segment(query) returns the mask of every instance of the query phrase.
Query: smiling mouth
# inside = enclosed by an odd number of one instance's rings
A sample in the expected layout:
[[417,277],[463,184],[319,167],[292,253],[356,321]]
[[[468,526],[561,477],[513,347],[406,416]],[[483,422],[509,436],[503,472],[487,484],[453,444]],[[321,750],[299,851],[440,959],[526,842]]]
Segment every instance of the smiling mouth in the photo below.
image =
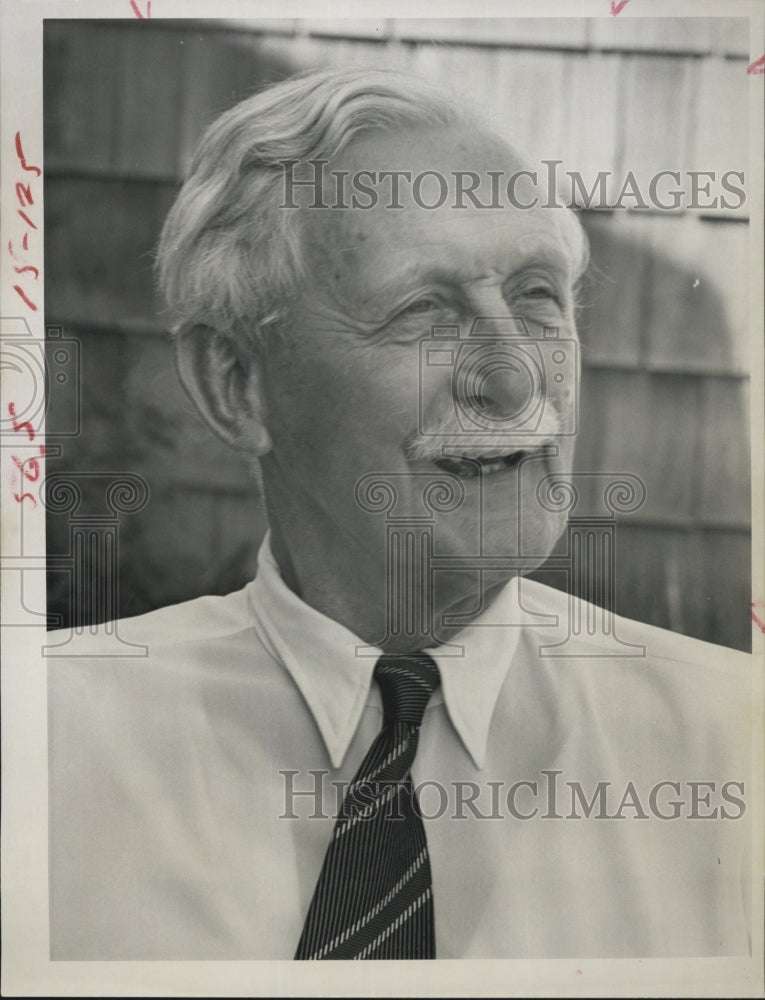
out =
[[445,472],[457,475],[461,478],[474,478],[479,476],[485,476],[517,466],[521,459],[539,449],[520,449],[506,455],[487,457],[483,456],[459,457],[443,457],[433,460],[435,464]]

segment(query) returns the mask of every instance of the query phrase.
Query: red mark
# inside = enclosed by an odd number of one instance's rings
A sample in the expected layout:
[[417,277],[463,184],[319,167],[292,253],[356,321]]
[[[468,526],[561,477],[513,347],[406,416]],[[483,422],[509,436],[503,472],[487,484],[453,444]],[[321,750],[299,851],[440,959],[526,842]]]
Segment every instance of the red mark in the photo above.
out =
[[130,0],[130,5],[135,14],[136,17],[140,19],[149,18],[151,17],[151,0],[147,0],[146,9],[146,14],[143,14],[134,0]]
[[611,16],[617,16],[621,12],[630,0],[620,0],[620,2],[616,3],[612,0],[611,1]]
[[754,609],[757,607],[763,606],[763,602],[754,602],[749,604],[751,618],[754,624],[765,634],[765,621],[761,620],[755,612]]
[[[35,270],[35,279],[39,278],[39,270],[32,265],[26,265],[22,267],[14,267],[15,273],[22,273],[27,270]],[[15,261],[21,261],[14,251],[12,241],[8,240],[8,251]],[[22,242],[22,246],[27,249],[25,245],[27,239],[28,233],[25,233],[24,238]]]
[[765,55],[750,64],[747,68],[746,73],[754,75],[761,75],[765,74]]
[[19,285],[14,285],[13,288],[19,295],[23,300],[28,307],[34,311],[36,311],[37,307],[27,296]]
[[[27,461],[23,461],[13,454],[12,460],[16,466],[21,471],[24,478],[31,482],[36,482],[40,475],[40,466],[37,459],[31,459]],[[26,431],[30,441],[34,441],[35,433],[30,421],[18,421],[15,402],[8,402],[8,412],[11,418],[14,432]],[[24,500],[30,500],[36,509],[37,503],[32,493],[26,492],[20,494],[13,492],[13,497],[17,503],[22,504]],[[45,446],[39,446],[40,455],[45,455]],[[14,474],[13,481],[14,486],[16,478]]]
[[21,182],[17,182],[15,188],[17,197],[22,208],[34,204],[33,198],[31,192],[31,186],[22,184]]
[[15,136],[15,147],[18,159],[23,169],[27,171],[34,172],[38,178],[41,174],[41,170],[39,167],[32,165],[28,165],[22,149],[20,133],[18,131]]
[[[34,206],[34,198],[32,192],[31,183],[26,184],[18,180],[15,185],[15,192],[18,202],[21,207],[17,209],[18,216],[25,222],[27,227],[22,237],[22,246],[25,251],[29,251],[29,231],[38,229],[36,224],[23,209]],[[31,274],[33,280],[39,280],[39,269],[33,265],[18,257],[14,251],[13,244],[9,239],[8,244],[8,250],[13,259],[22,266],[14,267],[15,274]],[[16,132],[15,137],[15,148],[20,165],[24,170],[40,176],[41,172],[39,167],[27,163],[22,146],[20,132]],[[12,287],[31,311],[37,311],[37,306],[30,298],[22,286],[18,284]]]
[[36,281],[39,277],[39,270],[35,266],[31,265],[24,265],[26,266],[19,267],[15,266],[14,271],[19,274],[30,272],[34,272],[34,278]]
[[[22,472],[25,478],[34,483],[39,477],[40,471],[39,462],[35,459],[31,459],[26,462],[21,461],[17,456],[12,456],[12,459],[15,464]],[[28,468],[24,467],[28,464]]]
[[576,972],[577,975],[583,975],[583,971],[581,969],[577,969]]
[[9,402],[8,407],[8,412],[12,419],[12,424],[14,432],[17,432],[21,430],[26,430],[30,441],[33,441],[35,437],[34,429],[29,421],[25,421],[21,422],[16,419],[17,416],[15,402]]

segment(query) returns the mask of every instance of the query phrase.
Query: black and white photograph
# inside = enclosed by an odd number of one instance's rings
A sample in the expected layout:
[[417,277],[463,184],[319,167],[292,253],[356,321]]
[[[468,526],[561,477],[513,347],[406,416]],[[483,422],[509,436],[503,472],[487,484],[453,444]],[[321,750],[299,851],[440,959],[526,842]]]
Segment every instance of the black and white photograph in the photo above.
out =
[[763,652],[765,648],[763,497],[763,104],[765,5],[758,1],[694,4],[629,0],[554,4],[276,5],[54,1],[32,11],[17,1],[2,10],[2,293],[3,991],[16,995],[763,996]]

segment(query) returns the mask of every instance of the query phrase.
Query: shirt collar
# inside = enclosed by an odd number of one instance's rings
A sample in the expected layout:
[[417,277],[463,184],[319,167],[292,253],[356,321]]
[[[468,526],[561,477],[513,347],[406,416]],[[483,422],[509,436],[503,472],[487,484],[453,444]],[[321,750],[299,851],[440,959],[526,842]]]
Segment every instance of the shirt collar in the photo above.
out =
[[[304,603],[283,581],[271,549],[268,532],[258,554],[258,574],[252,585],[252,608],[270,644],[296,683],[318,726],[334,768],[341,765],[366,705],[379,702],[379,692],[372,684],[373,670],[381,649],[367,645],[352,632]],[[431,699],[431,706],[444,702],[453,726],[478,769],[484,766],[491,718],[518,641],[519,626],[505,623],[518,620],[518,579],[512,579],[490,606],[447,645],[427,649],[439,667],[442,683]]]

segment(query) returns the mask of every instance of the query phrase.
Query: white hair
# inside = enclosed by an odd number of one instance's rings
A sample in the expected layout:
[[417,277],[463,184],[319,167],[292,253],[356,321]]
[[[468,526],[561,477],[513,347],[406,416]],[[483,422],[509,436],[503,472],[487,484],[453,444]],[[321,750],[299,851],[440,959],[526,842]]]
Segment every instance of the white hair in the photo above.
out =
[[284,161],[329,159],[341,152],[355,135],[366,130],[382,130],[406,124],[449,125],[462,119],[455,107],[421,79],[394,71],[352,71],[309,72],[276,84],[239,103],[218,118],[206,131],[191,163],[190,172],[164,224],[157,252],[157,272],[160,286],[170,310],[173,330],[200,325],[250,340],[285,317],[285,309],[303,271],[296,212],[278,208],[284,197]]
[[[329,160],[343,150],[354,136],[364,131],[389,129],[404,125],[443,126],[475,122],[475,117],[451,98],[418,77],[392,70],[310,71],[264,89],[225,112],[206,131],[192,161],[189,174],[165,222],[157,251],[157,279],[168,306],[173,331],[202,325],[246,343],[257,343],[268,328],[286,319],[288,306],[304,273],[297,217],[301,212],[283,209],[285,161]],[[560,209],[561,234],[578,271],[583,269],[587,244],[577,220],[568,210]]]

